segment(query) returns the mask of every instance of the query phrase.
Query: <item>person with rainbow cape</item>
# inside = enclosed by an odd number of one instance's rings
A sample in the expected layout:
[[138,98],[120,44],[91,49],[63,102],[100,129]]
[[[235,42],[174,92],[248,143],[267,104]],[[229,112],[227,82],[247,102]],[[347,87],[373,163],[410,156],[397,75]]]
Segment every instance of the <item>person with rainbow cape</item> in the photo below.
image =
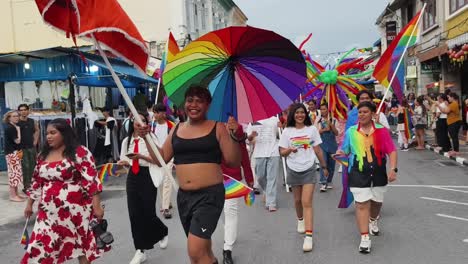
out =
[[[346,131],[344,140],[340,150],[336,154],[347,155],[349,164],[348,171],[348,183],[355,200],[356,210],[356,217],[358,228],[361,234],[361,241],[359,247],[359,252],[364,253],[370,253],[371,247],[371,241],[368,234],[371,229],[371,235],[379,235],[378,228],[374,229],[372,223],[377,224],[377,217],[379,216],[387,184],[396,180],[397,166],[397,152],[388,129],[374,121],[373,118],[376,112],[376,106],[371,102],[362,102],[357,106],[358,114],[358,124],[351,127]],[[387,175],[386,167],[386,157],[388,156],[391,169]]]

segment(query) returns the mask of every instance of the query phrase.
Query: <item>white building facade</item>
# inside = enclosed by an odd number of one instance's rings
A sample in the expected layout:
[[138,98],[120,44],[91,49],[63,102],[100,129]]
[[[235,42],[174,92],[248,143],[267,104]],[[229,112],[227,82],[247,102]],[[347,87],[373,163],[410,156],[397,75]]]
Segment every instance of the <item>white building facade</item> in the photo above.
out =
[[[246,25],[247,18],[235,3],[231,0],[119,0],[119,2],[135,24],[144,38],[149,44],[152,56],[161,56],[161,48],[166,41],[170,30],[178,42],[182,46],[204,34],[210,31],[233,25]],[[2,0],[0,4],[0,34],[3,38],[0,42],[0,53],[8,53],[37,50],[60,46],[67,47],[73,46],[73,42],[49,28],[44,24],[34,1],[14,0]],[[91,43],[79,42],[78,45],[88,45]]]

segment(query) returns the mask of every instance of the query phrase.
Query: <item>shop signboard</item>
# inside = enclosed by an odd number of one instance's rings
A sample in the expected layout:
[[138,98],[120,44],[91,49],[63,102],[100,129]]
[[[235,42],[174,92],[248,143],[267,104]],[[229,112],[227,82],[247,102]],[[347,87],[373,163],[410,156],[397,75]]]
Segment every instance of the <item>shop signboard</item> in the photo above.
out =
[[394,40],[397,35],[397,25],[396,21],[390,21],[386,22],[386,34],[387,46]]
[[441,64],[438,60],[434,60],[432,61],[421,63],[421,73],[428,74],[436,73],[440,73],[441,71]]

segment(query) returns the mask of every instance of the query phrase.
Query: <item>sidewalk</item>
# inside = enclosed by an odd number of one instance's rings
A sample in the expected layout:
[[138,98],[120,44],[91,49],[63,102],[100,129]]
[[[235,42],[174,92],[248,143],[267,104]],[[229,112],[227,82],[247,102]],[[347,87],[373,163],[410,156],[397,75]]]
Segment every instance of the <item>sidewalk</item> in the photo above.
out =
[[9,191],[8,176],[6,171],[0,171],[0,208],[2,209],[0,212],[0,226],[13,222],[22,222],[24,219],[23,214],[26,202],[13,202],[9,201]]
[[432,130],[426,130],[426,141],[429,143],[425,145],[426,149],[428,149],[435,152],[436,153],[451,159],[463,165],[468,166],[468,146],[464,140],[464,134],[459,136],[460,148],[460,155],[455,157],[456,156],[450,156],[449,157],[448,152],[442,152],[439,148],[435,148],[430,144],[435,144],[435,136]]

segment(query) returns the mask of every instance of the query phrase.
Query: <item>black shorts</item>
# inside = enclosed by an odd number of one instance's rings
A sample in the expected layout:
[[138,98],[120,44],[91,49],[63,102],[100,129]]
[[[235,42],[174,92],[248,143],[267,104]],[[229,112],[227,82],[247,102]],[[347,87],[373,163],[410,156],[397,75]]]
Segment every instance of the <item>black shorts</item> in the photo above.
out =
[[417,129],[427,129],[427,125],[425,124],[416,124],[415,127]]
[[187,236],[190,233],[198,237],[205,239],[210,239],[216,228],[219,219],[224,207],[225,197],[225,191],[223,183],[197,190],[191,190],[187,191],[179,189],[177,197],[177,204],[181,223]]

